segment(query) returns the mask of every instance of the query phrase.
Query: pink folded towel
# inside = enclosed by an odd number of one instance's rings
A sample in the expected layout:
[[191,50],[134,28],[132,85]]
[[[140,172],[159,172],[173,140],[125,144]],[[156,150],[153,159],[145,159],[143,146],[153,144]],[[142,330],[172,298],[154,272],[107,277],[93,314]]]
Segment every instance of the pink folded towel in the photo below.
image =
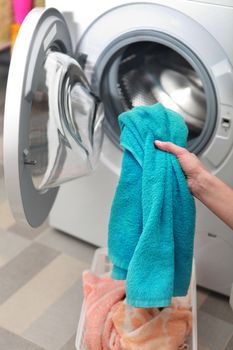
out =
[[171,306],[162,309],[154,308],[136,308],[125,303],[125,281],[119,280],[114,280],[107,275],[99,277],[89,271],[83,272],[83,282],[86,314],[85,322],[84,342],[87,350],[169,350],[188,349],[184,344],[187,337],[191,332],[192,328],[191,295],[191,290],[186,297],[173,298]]
[[[88,350],[97,350],[108,349],[121,350],[119,336],[115,331],[110,312],[113,306],[116,306],[119,301],[125,298],[125,281],[117,281],[107,276],[98,277],[89,271],[85,271],[83,274],[83,284],[85,303],[86,314],[85,319],[85,328],[84,341]],[[109,346],[111,343],[111,349]]]

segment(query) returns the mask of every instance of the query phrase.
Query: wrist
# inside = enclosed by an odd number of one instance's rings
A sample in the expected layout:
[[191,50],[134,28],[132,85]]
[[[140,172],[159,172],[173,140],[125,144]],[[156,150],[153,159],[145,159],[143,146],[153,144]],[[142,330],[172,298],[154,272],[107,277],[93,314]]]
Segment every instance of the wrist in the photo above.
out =
[[202,201],[204,201],[203,200],[210,190],[212,186],[213,179],[213,175],[207,171],[204,167],[201,166],[198,170],[193,176],[191,181],[190,182],[190,189],[194,196],[198,199]]

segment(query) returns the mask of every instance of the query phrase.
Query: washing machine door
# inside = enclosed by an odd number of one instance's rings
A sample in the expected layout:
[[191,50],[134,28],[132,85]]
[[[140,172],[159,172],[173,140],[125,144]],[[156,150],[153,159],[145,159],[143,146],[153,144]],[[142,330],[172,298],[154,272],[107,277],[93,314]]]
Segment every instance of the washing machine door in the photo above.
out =
[[103,114],[102,105],[92,92],[85,76],[77,61],[72,58],[72,48],[70,35],[63,16],[56,9],[34,9],[26,18],[21,28],[13,51],[8,79],[6,96],[4,122],[4,167],[6,186],[11,208],[17,222],[29,223],[33,228],[42,224],[48,215],[56,197],[59,187],[62,183],[87,174],[94,169],[97,164],[102,144],[103,133],[102,129]]

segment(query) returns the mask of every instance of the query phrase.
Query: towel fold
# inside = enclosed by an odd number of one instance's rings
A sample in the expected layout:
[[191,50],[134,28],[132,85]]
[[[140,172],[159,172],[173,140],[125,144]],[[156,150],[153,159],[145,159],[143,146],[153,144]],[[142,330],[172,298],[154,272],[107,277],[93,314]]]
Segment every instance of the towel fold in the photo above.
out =
[[111,318],[109,314],[112,308],[125,297],[125,282],[113,280],[108,276],[103,276],[101,277],[97,276],[90,271],[84,271],[83,276],[83,287],[85,303],[85,324],[84,339],[85,347],[89,350],[109,350],[109,343],[111,343],[111,350],[121,350],[119,336],[116,332]]
[[195,208],[193,198],[188,189],[186,180],[178,161],[175,156],[154,147],[154,140],[170,141],[182,147],[186,145],[188,130],[181,116],[158,103],[152,106],[135,107],[130,111],[122,113],[119,117],[119,122],[121,129],[121,144],[124,148],[121,174],[112,205],[109,224],[108,245],[109,257],[113,264],[112,277],[116,279],[126,279],[126,295],[128,304],[138,307],[163,307],[171,304],[171,296],[183,296],[187,294],[191,276],[193,252],[193,244],[195,221]]
[[172,305],[166,308],[161,311],[157,308],[149,308],[145,309],[141,308],[135,308],[122,302],[119,302],[116,309],[112,313],[113,323],[120,337],[120,342],[122,350],[155,350],[153,349],[162,350],[177,350],[184,346],[184,341],[191,332],[192,328],[192,313],[190,309],[184,307],[182,308],[177,308]]

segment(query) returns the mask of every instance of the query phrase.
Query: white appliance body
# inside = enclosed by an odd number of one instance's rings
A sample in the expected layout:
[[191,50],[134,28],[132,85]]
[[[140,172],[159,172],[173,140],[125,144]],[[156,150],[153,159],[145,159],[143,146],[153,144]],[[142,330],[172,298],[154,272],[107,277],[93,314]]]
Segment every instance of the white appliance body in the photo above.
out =
[[[120,170],[122,152],[116,148],[113,142],[105,135],[100,164],[96,171],[89,176],[66,184],[61,188],[50,216],[50,222],[52,226],[63,231],[99,246],[105,246],[107,242],[107,237],[109,213]],[[197,276],[200,285],[226,294],[230,294],[230,286],[233,279],[233,232],[203,205],[197,201],[196,250]],[[92,2],[86,1],[80,5],[70,0],[65,1],[57,1],[47,0],[47,6],[55,6],[66,16],[72,14],[75,26],[71,26],[73,45],[90,57],[95,61],[99,51],[100,37],[103,46],[109,44],[108,40],[115,40],[114,34],[123,34],[113,29],[112,37],[107,34],[113,27],[121,27],[123,18],[111,16],[113,9],[126,3],[118,0]],[[155,5],[161,5],[166,6],[168,10],[176,9],[186,16],[191,17],[198,25],[206,30],[219,44],[223,49],[228,60],[233,64],[233,45],[231,35],[233,28],[233,1],[191,1],[157,0],[149,2]],[[216,175],[231,186],[233,186],[233,131],[232,124],[233,112],[232,101],[221,103],[219,97],[223,81],[219,85],[215,85],[217,93],[217,100],[218,118],[212,138],[200,155],[201,161]],[[211,61],[206,63],[208,71],[215,71],[217,75],[221,75],[225,69],[223,60],[214,65]],[[108,12],[108,23],[105,27],[106,32],[98,32],[91,28],[103,17]],[[224,133],[222,126],[224,115],[231,120],[229,129]],[[138,13],[132,12],[132,16],[137,16],[138,26],[145,23],[141,20],[144,15],[143,11]],[[167,31],[169,32],[181,24],[174,18],[174,24],[167,24]],[[188,45],[192,46],[192,31],[190,31]],[[132,7],[140,1],[127,1],[128,4],[132,3]],[[205,42],[206,47],[211,43]],[[65,209],[69,203],[68,210]],[[200,41],[204,39],[200,37]]]
[[[4,128],[4,168],[10,203],[17,220],[36,226],[42,223],[53,206],[49,220],[53,227],[98,246],[106,246],[110,208],[120,172],[122,153],[119,142],[118,112],[132,105],[144,104],[149,94],[153,92],[156,100],[183,110],[190,132],[188,147],[196,153],[211,172],[233,187],[233,102],[233,46],[230,34],[233,30],[233,2],[229,0],[220,1],[158,0],[146,2],[117,0],[92,2],[88,0],[81,4],[70,0],[64,1],[47,0],[46,7],[55,7],[63,13],[67,23],[58,11],[52,9],[31,11],[21,28],[12,57],[7,89]],[[196,254],[197,281],[201,285],[229,296],[233,275],[233,232],[198,201],[197,203]],[[47,107],[48,114],[38,112],[38,96]],[[90,175],[84,177],[95,167],[101,150],[99,165]],[[105,118],[104,138],[102,143],[102,129],[103,114]],[[61,185],[63,181],[79,178]],[[144,89],[146,84],[150,85],[148,92]],[[131,66],[133,61],[135,66],[134,72]],[[145,70],[145,65],[152,75]]]

